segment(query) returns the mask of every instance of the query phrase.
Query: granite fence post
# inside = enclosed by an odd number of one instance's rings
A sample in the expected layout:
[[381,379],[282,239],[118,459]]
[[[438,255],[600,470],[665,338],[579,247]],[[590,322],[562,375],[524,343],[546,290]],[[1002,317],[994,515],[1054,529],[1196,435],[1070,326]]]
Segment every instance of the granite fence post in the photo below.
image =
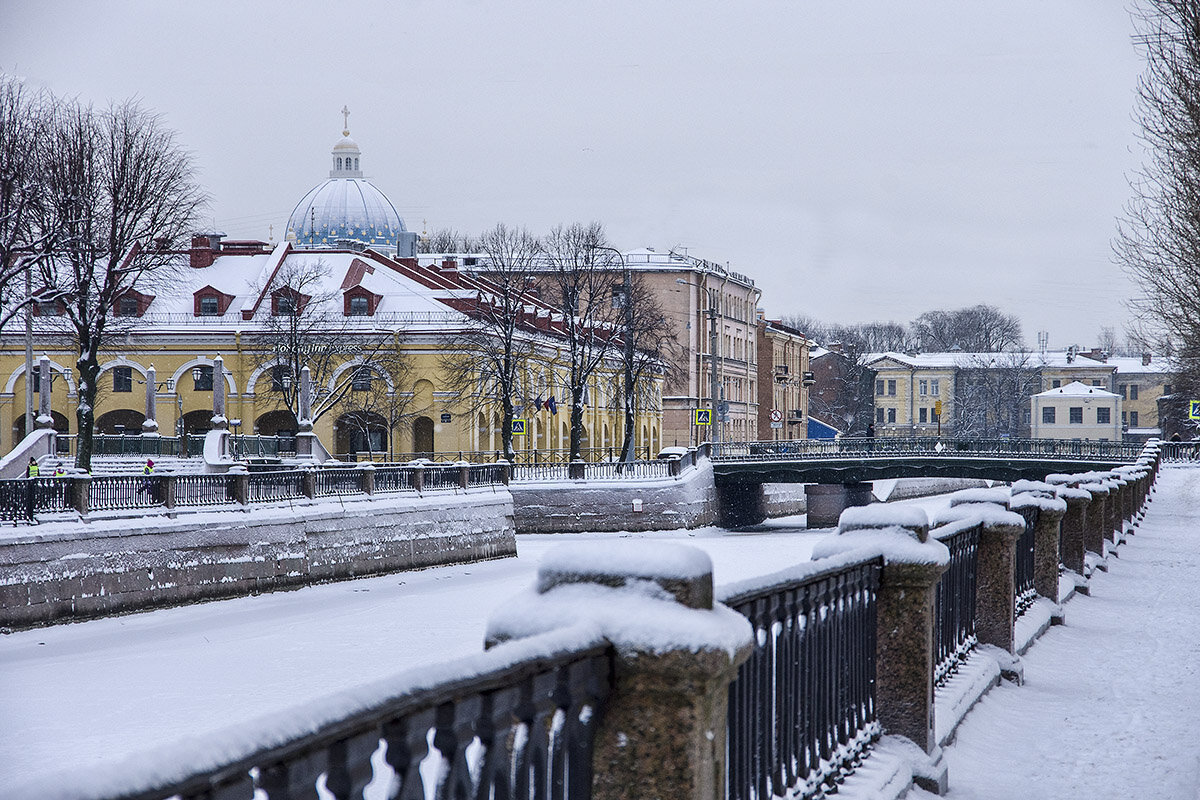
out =
[[413,470],[411,475],[413,488],[419,493],[423,492],[424,488],[424,473],[425,471],[423,466],[418,466]]
[[90,495],[91,475],[77,475],[70,478],[71,484],[71,502],[73,507],[80,515],[85,516],[89,513],[90,503]]
[[374,495],[376,482],[375,469],[374,463],[367,462],[358,466],[360,478],[360,484],[362,492],[367,495]]
[[1060,526],[1066,510],[1059,508],[1049,508],[1044,505],[1039,507],[1034,532],[1034,588],[1039,595],[1058,603],[1058,581],[1061,556],[1059,547],[1060,539]]
[[1092,496],[1091,503],[1088,508],[1085,532],[1085,549],[1103,557],[1105,551],[1104,544],[1105,532],[1108,522],[1108,516],[1107,512],[1109,489],[1102,484],[1089,482],[1079,485],[1082,489],[1087,490]]
[[1016,542],[1024,530],[1024,525],[985,519],[980,535],[977,568],[976,617],[976,634],[981,643],[994,645],[1015,655],[1015,587],[1014,583]]
[[1085,552],[1086,552],[1085,535],[1087,524],[1088,507],[1091,502],[1091,493],[1084,490],[1065,487],[1061,497],[1067,502],[1067,510],[1061,521],[1062,529],[1062,562],[1065,567],[1081,576],[1084,574]]
[[159,478],[163,494],[164,507],[169,510],[173,510],[176,506],[177,498],[177,487],[178,481],[176,475],[164,475]]
[[315,469],[304,469],[301,474],[302,484],[302,494],[309,499],[317,497],[317,474]]

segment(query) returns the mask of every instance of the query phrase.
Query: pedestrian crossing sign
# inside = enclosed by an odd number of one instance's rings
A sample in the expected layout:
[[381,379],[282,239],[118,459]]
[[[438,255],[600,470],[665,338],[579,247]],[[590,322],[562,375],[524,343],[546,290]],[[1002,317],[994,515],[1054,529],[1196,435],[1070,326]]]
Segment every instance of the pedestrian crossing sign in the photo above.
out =
[[711,409],[696,409],[694,413],[694,420],[696,425],[711,425],[712,421],[712,413]]
[[512,421],[512,427],[511,431],[513,435],[526,435],[526,419],[518,419],[514,418]]
[[1200,420],[1200,400],[1189,400],[1189,418],[1195,420]]

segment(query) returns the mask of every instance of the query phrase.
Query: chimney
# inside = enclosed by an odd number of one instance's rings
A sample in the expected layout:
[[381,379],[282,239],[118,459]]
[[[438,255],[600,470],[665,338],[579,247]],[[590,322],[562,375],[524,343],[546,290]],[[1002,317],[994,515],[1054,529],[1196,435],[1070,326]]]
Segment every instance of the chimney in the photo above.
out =
[[198,233],[193,235],[189,254],[191,267],[197,269],[211,266],[221,249],[221,239],[225,235],[220,233]]
[[452,258],[444,258],[441,263],[440,270],[444,272],[454,272],[457,268],[456,260]]
[[1148,351],[1144,351],[1142,355],[1142,365],[1147,366],[1151,364],[1152,360],[1152,354]]

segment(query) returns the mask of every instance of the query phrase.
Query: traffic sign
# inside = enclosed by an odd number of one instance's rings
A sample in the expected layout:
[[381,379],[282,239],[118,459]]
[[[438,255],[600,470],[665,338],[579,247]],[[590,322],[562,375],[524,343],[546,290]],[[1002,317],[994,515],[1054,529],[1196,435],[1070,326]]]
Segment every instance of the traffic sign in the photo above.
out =
[[934,404],[934,412],[940,416],[942,412],[942,400],[936,400]]
[[783,423],[780,421],[772,421],[769,426],[773,429],[780,429],[783,427]]
[[526,435],[526,419],[518,419],[514,418],[512,421],[512,435]]
[[696,409],[694,413],[694,423],[697,425],[711,425],[712,421],[712,413],[710,409]]
[[781,422],[783,418],[783,412],[777,408],[770,411],[770,420],[776,423]]
[[1200,420],[1200,400],[1189,400],[1189,418],[1195,420]]

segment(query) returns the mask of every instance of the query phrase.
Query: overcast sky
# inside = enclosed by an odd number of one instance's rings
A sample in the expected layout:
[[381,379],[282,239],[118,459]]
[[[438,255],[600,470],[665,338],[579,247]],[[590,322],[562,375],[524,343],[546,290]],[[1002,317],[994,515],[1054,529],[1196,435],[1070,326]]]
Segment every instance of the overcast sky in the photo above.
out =
[[459,2],[85,2],[0,1],[0,69],[57,92],[100,103],[136,95],[178,131],[212,197],[209,222],[235,238],[277,238],[299,197],[327,176],[330,149],[340,136],[345,104],[367,176],[390,197],[411,230],[448,227],[474,233],[501,221],[543,231],[560,222],[601,220],[617,247],[688,247],[688,251],[754,277],[769,316],[803,314],[838,321],[908,320],[924,311],[987,302],[1020,316],[1030,348],[1044,329],[1053,348],[1092,344],[1101,325],[1125,326],[1131,285],[1110,255],[1115,221],[1129,195],[1127,177],[1141,161],[1132,106],[1140,66],[1126,0],[1008,0],[1002,4],[935,0],[789,0],[785,2]]

